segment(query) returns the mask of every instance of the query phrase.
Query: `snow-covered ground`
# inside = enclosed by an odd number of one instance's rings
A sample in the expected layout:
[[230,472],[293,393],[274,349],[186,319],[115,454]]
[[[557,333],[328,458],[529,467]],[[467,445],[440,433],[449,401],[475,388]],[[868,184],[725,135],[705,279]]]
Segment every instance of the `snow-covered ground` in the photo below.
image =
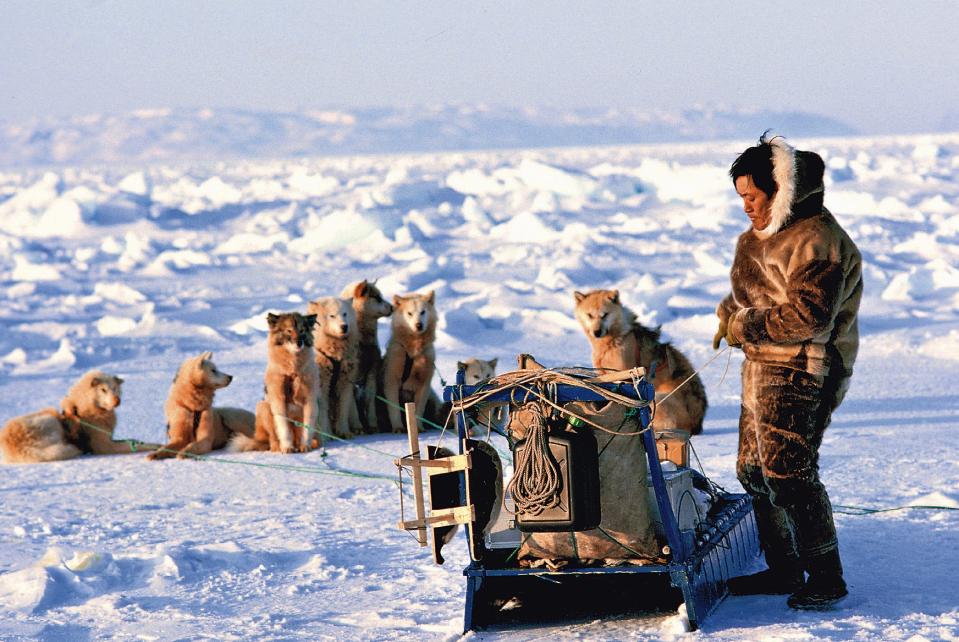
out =
[[[304,309],[306,300],[335,293],[352,280],[375,277],[386,294],[436,289],[439,310],[438,369],[450,379],[457,359],[498,357],[503,368],[525,351],[552,365],[589,363],[589,347],[572,317],[572,290],[616,286],[645,323],[656,324],[699,365],[710,357],[715,304],[725,292],[736,235],[747,226],[725,170],[749,141],[632,147],[357,157],[287,161],[235,161],[193,165],[25,170],[0,173],[0,404],[3,419],[57,403],[71,381],[88,368],[101,368],[126,378],[117,437],[163,440],[163,399],[180,360],[208,349],[236,381],[218,395],[218,403],[252,407],[262,392],[266,311]],[[391,458],[404,452],[404,438],[380,435],[329,446],[329,455],[219,455],[224,460],[314,467],[313,472],[191,461],[146,462],[141,455],[88,458],[57,464],[0,467],[0,639],[438,639],[455,637],[461,628],[466,553],[462,537],[447,547],[447,564],[438,568],[395,523],[399,512]],[[828,165],[826,202],[863,251],[866,285],[861,317],[863,344],[852,389],[822,445],[822,472],[835,504],[881,508],[913,504],[959,506],[959,134],[900,138],[795,140],[823,154]],[[864,516],[836,514],[851,595],[839,609],[825,613],[794,613],[777,597],[729,598],[697,633],[685,634],[675,614],[620,618],[476,635],[477,639],[783,639],[918,640],[959,639],[959,599],[952,583],[959,564],[959,512],[911,510]],[[718,359],[702,373],[711,401],[704,434],[694,442],[706,472],[727,488],[738,488],[734,474],[740,357]]]

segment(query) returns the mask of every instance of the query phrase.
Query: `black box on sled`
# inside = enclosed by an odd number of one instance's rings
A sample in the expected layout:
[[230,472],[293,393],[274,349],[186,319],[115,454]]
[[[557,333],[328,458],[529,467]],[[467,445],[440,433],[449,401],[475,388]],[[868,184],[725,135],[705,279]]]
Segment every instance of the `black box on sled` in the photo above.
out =
[[[596,528],[601,521],[600,487],[597,442],[591,429],[579,430],[564,422],[558,426],[551,427],[547,435],[549,451],[559,470],[561,476],[559,505],[544,510],[536,516],[516,511],[516,526],[523,532],[585,531]],[[514,462],[518,462],[527,442],[523,440],[515,444],[513,450]]]

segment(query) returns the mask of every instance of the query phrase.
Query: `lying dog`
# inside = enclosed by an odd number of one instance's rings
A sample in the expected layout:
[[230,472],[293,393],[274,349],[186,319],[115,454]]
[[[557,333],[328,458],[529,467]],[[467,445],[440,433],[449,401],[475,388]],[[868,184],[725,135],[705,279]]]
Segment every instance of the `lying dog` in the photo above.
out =
[[328,432],[327,408],[322,398],[319,376],[313,349],[313,331],[316,320],[315,315],[304,315],[295,312],[277,315],[270,313],[267,317],[269,326],[268,341],[268,361],[265,377],[265,399],[257,404],[255,416],[255,432],[252,439],[238,432],[230,442],[230,451],[267,450],[284,453],[310,451],[314,435],[322,445],[322,436],[316,430]]
[[234,434],[242,434],[250,438],[254,435],[255,417],[249,411],[233,408],[213,408],[214,391],[230,384],[233,377],[218,370],[212,359],[212,352],[205,352],[182,363],[175,376],[164,408],[167,422],[167,432],[169,443],[161,449],[148,455],[148,460],[176,457],[183,458],[193,455],[202,455],[214,450],[223,448]]
[[317,318],[314,333],[314,347],[317,366],[320,374],[321,394],[328,408],[329,424],[334,434],[342,438],[349,438],[362,429],[355,401],[353,383],[358,366],[356,318],[352,300],[348,298],[326,297],[308,303],[307,312]]
[[346,287],[340,296],[351,299],[357,322],[357,367],[354,374],[355,396],[359,412],[359,417],[366,433],[371,433],[386,430],[388,419],[382,405],[377,402],[377,395],[382,394],[382,376],[383,360],[378,341],[378,319],[390,316],[393,311],[392,305],[385,300],[374,282],[364,280]]
[[423,416],[431,396],[431,383],[435,369],[435,350],[434,346],[437,317],[434,291],[424,295],[393,296],[392,334],[388,343],[384,363],[384,393],[389,405],[388,412],[391,428],[394,433],[405,432],[401,409],[406,402],[415,402],[417,416]]
[[[574,292],[576,317],[591,344],[593,367],[620,371],[642,365],[652,375],[657,401],[676,390],[688,377],[692,376],[689,382],[666,401],[656,406],[654,421],[656,429],[683,429],[695,435],[700,433],[707,405],[706,393],[701,380],[686,357],[669,343],[660,342],[660,330],[647,328],[636,320],[635,314],[621,304],[618,290],[596,290],[586,293]],[[655,361],[655,373],[649,370]]]
[[113,441],[112,435],[116,425],[116,408],[120,405],[122,379],[95,370],[86,373],[73,385],[61,403],[61,411],[51,408],[10,420],[0,431],[0,450],[6,463],[36,463],[70,459],[83,454],[128,454],[138,449],[157,449],[159,445],[125,441]]

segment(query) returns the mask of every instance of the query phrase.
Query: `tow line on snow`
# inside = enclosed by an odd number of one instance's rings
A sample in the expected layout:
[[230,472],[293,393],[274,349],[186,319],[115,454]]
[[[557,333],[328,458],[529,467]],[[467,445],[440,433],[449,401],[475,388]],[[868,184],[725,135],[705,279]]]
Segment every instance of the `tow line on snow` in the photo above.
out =
[[[161,447],[154,450],[185,456],[194,460],[305,473],[388,481],[394,484],[401,484],[391,476],[347,470],[333,467],[326,459],[327,453],[324,447],[321,457],[326,468],[304,465],[295,465],[254,462],[182,452]],[[861,516],[906,510],[936,510],[957,511],[958,507],[935,505],[910,505],[881,508],[851,505],[833,504],[833,512],[853,516]],[[306,425],[291,418],[286,420],[300,427],[306,428],[312,433],[338,441],[350,443],[354,446],[396,460],[396,455],[337,436]],[[730,365],[731,351],[728,346],[712,357],[697,370],[693,376],[701,372],[726,351],[730,353],[719,385],[724,382]],[[441,431],[440,440],[445,433],[449,424],[442,426],[423,417],[416,416],[423,423]],[[138,453],[138,446],[146,443],[134,439],[118,440],[127,442],[131,449],[131,453]],[[89,428],[108,434],[112,437],[112,433],[100,427],[78,419],[79,423]],[[702,472],[703,467],[697,453],[690,442],[691,449]],[[403,408],[378,394],[377,398],[385,403]],[[689,380],[692,376],[678,386],[676,391]],[[503,436],[499,431],[494,431]]]
[[[161,447],[153,450],[160,452],[165,452],[189,458],[194,460],[230,464],[314,474],[320,474],[390,481],[395,485],[396,481],[393,477],[374,473],[366,473],[336,468],[332,467],[325,459],[327,455],[325,448],[321,456],[327,468],[305,465],[295,465],[254,462],[226,458],[218,456],[200,455]],[[145,443],[134,439],[117,440],[125,442],[131,447],[131,453],[136,453],[139,446]],[[360,444],[353,444],[362,448],[390,458],[395,458],[393,454]],[[87,427],[112,436],[110,432],[100,427],[78,419],[79,423]],[[314,432],[337,440],[348,441],[343,438],[314,429],[310,429]],[[293,419],[287,418],[291,422],[306,427]]]

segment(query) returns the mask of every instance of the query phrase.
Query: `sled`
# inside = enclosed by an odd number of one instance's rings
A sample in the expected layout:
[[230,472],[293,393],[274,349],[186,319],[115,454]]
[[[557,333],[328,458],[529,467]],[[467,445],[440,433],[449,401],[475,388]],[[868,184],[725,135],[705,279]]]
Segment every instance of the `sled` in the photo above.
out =
[[[639,610],[649,610],[650,605],[662,607],[663,591],[651,594],[649,580],[658,578],[660,586],[667,580],[673,589],[665,591],[685,604],[690,627],[694,631],[715,610],[726,596],[728,578],[750,572],[760,554],[758,532],[750,498],[747,494],[723,493],[718,497],[708,515],[694,531],[682,530],[669,498],[669,490],[657,451],[657,443],[652,430],[642,434],[656,506],[661,517],[666,543],[663,550],[669,562],[636,566],[543,568],[521,568],[507,555],[487,548],[474,529],[467,530],[471,561],[463,572],[466,578],[466,598],[463,627],[464,632],[508,622],[512,619],[508,610],[500,608],[502,601],[513,595],[555,594],[559,600],[565,586],[573,600],[608,586],[608,599],[621,598]],[[653,400],[653,385],[644,376],[631,382],[616,381],[616,373],[591,380],[594,384],[634,399]],[[455,385],[444,388],[443,399],[455,405],[490,390],[489,385],[465,386],[463,371],[458,371]],[[559,404],[576,401],[606,401],[587,387],[559,385],[553,393]],[[494,393],[486,402],[511,403],[529,390],[506,389]],[[461,456],[469,438],[465,413],[455,412]],[[469,486],[466,471],[460,471],[460,500],[467,506]],[[650,424],[649,408],[640,409],[640,422],[644,429]],[[551,611],[565,613],[568,604],[553,601]],[[520,358],[520,368],[528,367],[532,359],[525,355]]]

